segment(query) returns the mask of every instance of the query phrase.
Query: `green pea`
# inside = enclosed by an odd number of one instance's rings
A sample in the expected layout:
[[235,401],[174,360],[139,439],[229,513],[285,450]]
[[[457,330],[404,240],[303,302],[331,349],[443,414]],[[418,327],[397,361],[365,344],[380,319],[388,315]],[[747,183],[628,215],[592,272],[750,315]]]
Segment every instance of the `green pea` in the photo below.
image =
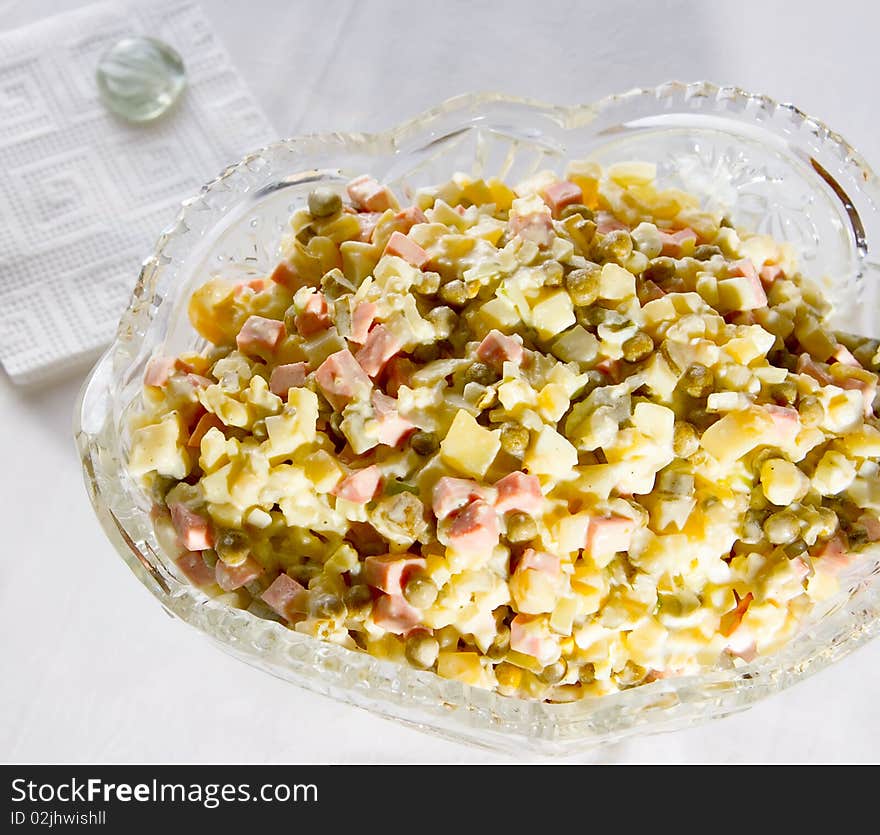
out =
[[415,362],[425,364],[436,360],[439,356],[440,351],[437,343],[432,342],[420,344],[414,348],[412,355]]
[[403,591],[404,596],[409,603],[413,606],[420,609],[428,608],[436,601],[438,594],[438,590],[436,585],[431,578],[420,574],[417,574],[409,579],[406,584]]
[[598,256],[604,261],[622,261],[629,257],[633,251],[633,243],[630,233],[624,230],[613,230],[604,235],[595,246],[595,250]]
[[690,423],[683,421],[677,421],[674,426],[673,449],[676,456],[682,458],[687,458],[696,453],[699,448],[699,436],[695,427]]
[[338,193],[326,187],[318,187],[309,193],[308,198],[308,208],[311,215],[316,218],[320,218],[332,216],[342,209],[342,200]]
[[309,601],[309,611],[310,615],[318,619],[330,620],[343,618],[346,613],[346,606],[340,597],[334,594],[317,594],[311,593]]
[[487,365],[481,362],[475,362],[465,370],[463,377],[465,383],[475,382],[484,385],[489,385],[496,381],[497,377],[494,371]]
[[651,260],[643,272],[641,277],[645,280],[650,280],[661,286],[675,276],[676,272],[676,265],[674,259],[663,256]]
[[540,679],[544,682],[551,685],[559,683],[567,675],[567,665],[564,659],[560,660],[545,667],[540,674]]
[[347,589],[344,595],[344,602],[349,612],[354,616],[362,616],[369,611],[372,605],[372,594],[368,586],[362,584],[358,584]]
[[697,260],[702,261],[706,261],[717,255],[724,255],[720,247],[713,245],[704,245],[696,246],[693,257]]
[[825,411],[820,400],[813,396],[808,395],[800,398],[798,404],[798,410],[802,423],[806,426],[811,427],[823,423],[825,416]]
[[416,668],[425,670],[433,667],[439,654],[439,642],[431,635],[420,631],[412,634],[407,638],[405,646],[405,658]]
[[499,628],[496,636],[486,653],[490,660],[495,661],[500,661],[506,656],[510,648],[510,628],[503,623]]
[[224,529],[219,532],[215,541],[215,549],[219,558],[228,566],[233,567],[243,564],[247,559],[250,553],[250,539],[245,532],[232,529]]
[[644,359],[650,355],[654,349],[654,345],[653,341],[649,335],[643,331],[639,331],[623,343],[622,348],[624,358],[629,362],[637,362]]
[[565,286],[574,304],[580,306],[587,306],[592,304],[597,300],[599,292],[599,275],[601,270],[597,264],[590,267],[573,270],[564,279]]
[[793,542],[800,534],[800,525],[796,516],[788,511],[780,511],[767,517],[764,523],[764,532],[770,542],[774,544],[787,544]]
[[502,448],[506,452],[516,457],[522,457],[528,448],[530,441],[530,434],[527,428],[518,424],[506,424],[502,427],[500,439]]
[[411,448],[420,455],[430,455],[437,451],[439,447],[439,443],[435,434],[431,432],[421,431],[417,431],[411,436],[410,441]]
[[441,286],[439,293],[440,297],[445,303],[454,307],[463,307],[469,299],[468,291],[464,283],[461,280],[455,279]]
[[563,208],[560,214],[560,218],[563,219],[577,214],[587,220],[594,220],[595,216],[594,212],[589,208],[583,204],[575,203],[576,204],[571,204]]
[[694,363],[688,367],[683,376],[681,382],[682,389],[689,395],[696,398],[702,398],[707,396],[711,392],[714,385],[714,375],[711,369],[699,363]]
[[533,539],[538,535],[537,526],[534,519],[526,513],[520,511],[516,511],[509,516],[507,520],[507,539],[511,542],[517,543],[529,541]]
[[458,316],[450,307],[438,307],[431,310],[427,313],[425,318],[434,326],[436,334],[439,339],[447,339],[452,333],[458,322]]

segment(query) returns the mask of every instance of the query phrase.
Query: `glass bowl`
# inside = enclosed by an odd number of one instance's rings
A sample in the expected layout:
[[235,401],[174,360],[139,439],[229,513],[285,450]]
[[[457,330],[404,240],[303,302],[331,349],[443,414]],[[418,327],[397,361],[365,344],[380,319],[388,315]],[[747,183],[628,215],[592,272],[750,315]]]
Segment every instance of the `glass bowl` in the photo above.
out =
[[218,272],[247,278],[266,275],[279,259],[279,241],[290,216],[317,182],[342,181],[366,171],[403,193],[447,179],[455,171],[516,181],[545,167],[561,172],[567,159],[588,157],[604,164],[627,160],[656,161],[661,182],[702,194],[745,229],[769,233],[796,246],[805,274],[822,281],[836,308],[838,327],[878,337],[877,296],[880,266],[872,257],[880,239],[878,178],[839,135],[794,107],[734,88],[701,83],[668,83],[652,89],[637,89],[587,105],[558,107],[497,95],[464,95],[385,133],[303,136],[273,143],[231,166],[186,203],[144,263],[115,340],[96,365],[82,391],[76,414],[76,435],[89,495],[107,536],[130,568],[169,613],[205,633],[221,648],[252,665],[304,687],[446,737],[521,754],[570,754],[638,733],[663,731],[730,714],[789,686],[854,650],[880,630],[880,564],[866,557],[838,596],[814,612],[801,633],[779,652],[744,665],[645,685],[611,695],[564,705],[512,699],[325,643],[217,602],[187,583],[157,543],[149,518],[149,502],[126,472],[126,414],[138,403],[145,364],[153,353],[173,354],[204,346],[186,318],[186,300],[193,289]]

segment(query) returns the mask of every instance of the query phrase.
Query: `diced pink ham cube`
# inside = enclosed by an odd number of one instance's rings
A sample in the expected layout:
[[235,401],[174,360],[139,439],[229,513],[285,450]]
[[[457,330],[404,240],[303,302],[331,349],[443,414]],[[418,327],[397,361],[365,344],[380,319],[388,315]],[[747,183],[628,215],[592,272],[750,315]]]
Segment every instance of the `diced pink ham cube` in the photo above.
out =
[[420,623],[421,619],[420,611],[408,603],[402,595],[394,595],[382,594],[374,603],[372,611],[372,618],[375,625],[391,633],[401,635],[406,634]]
[[173,525],[184,548],[190,551],[199,551],[213,548],[213,537],[208,518],[192,510],[180,502],[172,502],[169,506]]
[[692,250],[698,238],[697,234],[691,228],[685,228],[672,233],[660,230],[660,235],[662,246],[662,255],[679,258],[689,249]]
[[505,476],[496,483],[497,497],[495,504],[496,511],[503,514],[516,510],[532,515],[536,514],[542,509],[544,498],[540,488],[540,482],[537,476],[531,475],[516,471]]
[[865,530],[870,541],[874,542],[880,540],[880,519],[868,512],[863,512],[857,521]]
[[551,214],[543,212],[534,212],[526,215],[511,215],[508,224],[508,231],[511,236],[519,236],[525,240],[534,242],[540,247],[548,247],[553,241],[553,228]]
[[626,230],[628,227],[614,217],[614,215],[608,212],[600,211],[596,216],[597,227],[596,232],[603,235],[611,231]]
[[833,383],[831,376],[827,373],[827,365],[816,363],[808,353],[802,353],[798,358],[796,370],[800,373],[810,376],[822,385],[829,385]]
[[375,319],[378,308],[377,305],[371,302],[361,302],[355,308],[352,314],[351,329],[351,341],[362,345],[366,342],[369,331]]
[[377,465],[372,465],[356,470],[346,477],[335,487],[331,490],[332,494],[345,500],[360,504],[364,504],[374,497],[378,489],[381,478],[381,472]]
[[367,175],[363,175],[348,183],[347,190],[349,196],[355,206],[365,211],[376,212],[382,212],[395,207],[395,202],[389,189]]
[[304,609],[305,596],[307,592],[306,588],[283,572],[273,582],[261,595],[262,600],[283,618],[290,620]]
[[855,367],[862,367],[856,358],[852,354],[846,346],[838,344],[832,356],[836,361],[844,365]]
[[510,623],[510,645],[513,650],[530,656],[543,661],[550,659],[559,654],[552,637],[544,635],[528,627],[536,619],[531,615],[517,614]]
[[562,180],[552,184],[544,189],[541,195],[545,202],[549,206],[554,217],[558,217],[563,209],[570,205],[583,202],[583,194],[581,188],[574,183],[566,180]]
[[160,387],[165,385],[176,366],[176,361],[173,357],[155,356],[150,359],[146,367],[144,378],[144,384],[149,386]]
[[364,561],[363,576],[367,584],[390,595],[401,595],[406,584],[413,574],[422,571],[426,568],[426,559],[408,553],[388,554],[380,556],[368,556]]
[[801,429],[799,414],[796,408],[784,407],[770,404],[764,407],[765,412],[769,415],[774,424],[779,444],[784,445],[793,443]]
[[303,285],[303,281],[295,271],[290,263],[286,261],[281,261],[275,268],[269,277],[271,281],[294,291]]
[[728,273],[730,277],[742,276],[747,278],[754,291],[754,300],[753,308],[767,307],[767,297],[762,283],[752,261],[748,258],[744,258],[733,263],[728,269]]
[[263,572],[263,568],[253,557],[248,557],[242,565],[231,567],[226,565],[222,560],[218,560],[215,567],[216,582],[225,591],[233,591],[245,585],[260,576]]
[[832,573],[836,573],[845,569],[851,564],[855,556],[850,550],[848,540],[843,532],[839,532],[821,544],[813,556],[820,559],[819,565]]
[[309,371],[308,362],[297,362],[276,366],[272,371],[269,382],[269,388],[271,392],[281,397],[286,397],[289,389],[302,387]]
[[629,548],[632,536],[636,526],[634,519],[613,515],[608,517],[596,517],[591,519],[587,532],[586,550],[594,554],[607,554],[625,551]]
[[365,243],[370,243],[372,240],[373,233],[383,212],[360,212],[354,215],[360,227],[358,240]]
[[243,353],[261,355],[274,353],[286,336],[286,330],[283,322],[252,314],[246,321],[237,336],[236,341],[238,347]]
[[398,231],[394,231],[391,236],[385,248],[383,255],[389,255],[398,256],[417,269],[421,269],[429,259],[428,253],[420,246],[405,235]]
[[447,533],[449,546],[461,553],[483,554],[491,551],[498,544],[499,532],[497,516],[494,507],[479,499],[470,503],[451,517],[451,524]]
[[783,276],[783,270],[779,265],[773,264],[765,264],[761,269],[759,273],[759,277],[762,283],[766,286],[770,286],[779,278]]
[[397,400],[384,394],[377,390],[373,390],[371,399],[378,426],[378,439],[380,443],[389,446],[395,446],[415,428],[414,424],[399,414]]
[[595,368],[614,382],[618,382],[620,373],[621,363],[619,359],[604,359],[596,364]]
[[432,491],[432,506],[435,516],[440,520],[444,519],[452,513],[477,499],[490,501],[490,490],[474,481],[466,479],[444,476],[437,481]]
[[199,551],[188,551],[177,558],[176,563],[178,567],[191,584],[200,588],[205,588],[215,582],[215,577],[213,569],[206,564]]
[[422,210],[417,205],[411,205],[402,210],[395,216],[395,220],[401,221],[404,228],[403,230],[406,235],[414,225],[428,222],[427,218]]
[[320,292],[315,292],[308,299],[302,311],[295,316],[294,321],[298,332],[305,338],[327,329],[331,323],[328,313],[328,307],[325,296]]
[[372,384],[361,366],[348,350],[343,349],[329,356],[318,368],[315,372],[315,379],[325,397],[335,409],[340,410],[353,398],[371,391]]
[[388,361],[401,349],[401,344],[396,336],[382,324],[378,324],[371,329],[363,346],[355,355],[357,361],[366,373],[371,377],[377,376]]
[[549,553],[528,548],[524,552],[516,567],[516,571],[534,570],[555,577],[561,577],[561,561],[559,557]]
[[523,356],[523,348],[521,343],[512,337],[503,334],[497,330],[493,329],[483,338],[476,351],[478,358],[483,362],[500,370],[505,360],[517,364],[521,363]]

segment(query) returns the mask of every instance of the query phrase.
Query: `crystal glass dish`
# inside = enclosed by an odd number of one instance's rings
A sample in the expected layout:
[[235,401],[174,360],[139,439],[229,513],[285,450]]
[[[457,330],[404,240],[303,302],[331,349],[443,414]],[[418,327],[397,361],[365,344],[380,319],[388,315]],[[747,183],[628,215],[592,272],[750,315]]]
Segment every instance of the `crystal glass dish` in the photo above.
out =
[[148,501],[126,472],[127,415],[139,400],[145,363],[154,352],[172,354],[204,347],[185,315],[191,290],[218,273],[242,280],[267,274],[279,259],[279,242],[289,218],[317,182],[344,180],[367,171],[402,194],[447,179],[455,171],[516,181],[545,167],[562,172],[566,159],[589,158],[604,164],[633,160],[656,162],[660,184],[684,188],[723,208],[736,225],[790,242],[799,254],[804,274],[822,282],[835,307],[835,327],[880,338],[877,304],[880,265],[874,252],[880,244],[880,191],[876,175],[841,137],[794,107],[734,88],[669,82],[654,89],[638,89],[588,105],[560,108],[497,95],[465,95],[381,135],[333,134],[286,139],[255,152],[229,168],[186,203],[145,262],[114,342],[97,364],[82,391],[76,414],[76,436],[90,497],[107,536],[134,573],[169,613],[208,635],[220,647],[252,665],[304,687],[446,737],[521,754],[571,754],[634,734],[668,730],[730,714],[789,686],[847,654],[880,631],[880,564],[866,557],[848,577],[839,595],[814,611],[801,633],[779,652],[744,665],[676,679],[666,679],[601,698],[560,705],[516,700],[328,644],[216,602],[186,582],[153,536]]

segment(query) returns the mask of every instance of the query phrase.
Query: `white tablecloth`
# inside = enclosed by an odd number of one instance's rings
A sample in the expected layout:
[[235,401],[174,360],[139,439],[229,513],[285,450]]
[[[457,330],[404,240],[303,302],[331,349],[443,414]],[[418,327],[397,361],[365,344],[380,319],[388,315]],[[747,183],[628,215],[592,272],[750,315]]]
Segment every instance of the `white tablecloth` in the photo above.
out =
[[[0,463],[0,759],[10,762],[501,762],[502,758],[430,737],[278,682],[221,654],[194,632],[167,618],[107,545],[88,505],[70,432],[71,410],[84,370],[58,385],[22,392],[0,378]],[[716,80],[790,100],[843,132],[875,165],[880,165],[880,115],[865,97],[877,69],[876,33],[880,17],[872,2],[672,2],[654,3],[496,2],[296,2],[292,0],[204,0],[204,7],[269,117],[281,132],[383,128],[451,95],[470,90],[497,90],[566,104],[670,78]],[[880,732],[880,640],[810,680],[739,715],[685,732],[625,742],[584,759],[612,762],[877,761]],[[0,27],[9,28],[79,5],[71,0],[0,0]]]

